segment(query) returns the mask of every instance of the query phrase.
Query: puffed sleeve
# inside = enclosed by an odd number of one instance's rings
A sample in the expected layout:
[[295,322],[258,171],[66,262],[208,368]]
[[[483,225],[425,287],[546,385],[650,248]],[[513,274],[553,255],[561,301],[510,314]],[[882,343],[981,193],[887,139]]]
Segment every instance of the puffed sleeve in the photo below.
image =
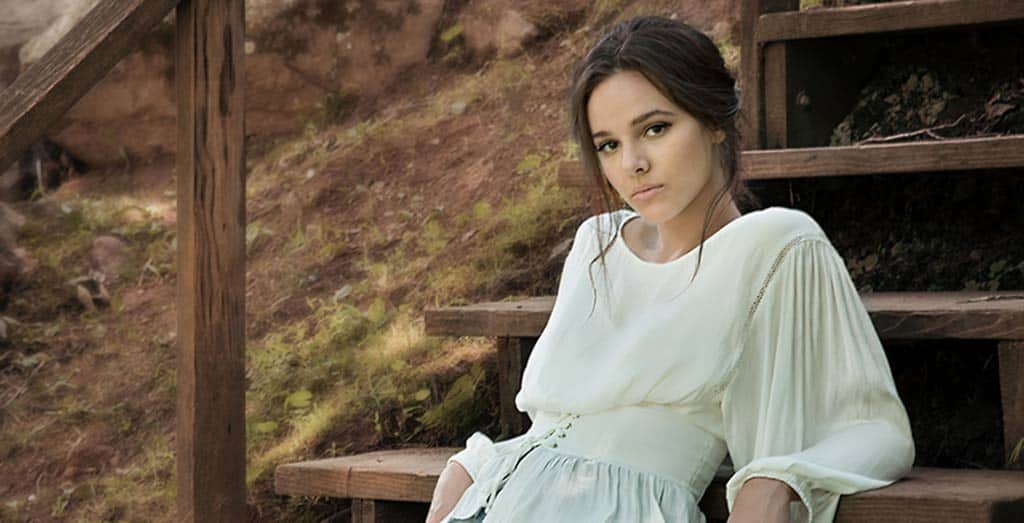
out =
[[763,279],[736,363],[722,397],[723,430],[736,472],[727,483],[727,504],[730,511],[744,481],[756,476],[784,481],[798,494],[800,501],[789,504],[792,522],[832,522],[841,495],[887,486],[908,473],[913,463],[915,450],[907,413],[897,393],[881,342],[841,256],[823,233],[798,237],[786,243]]
[[[464,467],[475,482],[481,468],[489,459],[493,457],[506,445],[514,445],[526,435],[522,435],[495,443],[491,439],[481,432],[477,431],[467,439],[466,447],[447,459],[448,463],[455,461]],[[586,235],[593,234],[591,228],[596,217],[591,216],[577,227],[572,244],[563,264],[559,281],[559,286],[551,314],[551,318],[560,313],[562,306],[558,297],[567,286],[570,279],[580,277],[587,243],[591,241]],[[528,418],[532,421],[535,413],[531,411],[527,411]]]

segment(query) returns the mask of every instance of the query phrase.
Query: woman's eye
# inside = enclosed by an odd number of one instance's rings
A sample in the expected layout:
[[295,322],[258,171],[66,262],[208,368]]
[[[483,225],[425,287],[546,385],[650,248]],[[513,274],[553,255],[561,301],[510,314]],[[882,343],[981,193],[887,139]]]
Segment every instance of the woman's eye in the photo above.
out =
[[613,145],[616,143],[613,141],[606,141],[596,147],[596,151],[600,153],[604,150],[605,150],[605,146],[609,145]]
[[[668,124],[663,123],[659,123],[653,125],[647,129],[647,134],[653,136],[656,136],[662,133],[664,129],[668,128]],[[650,131],[656,129],[658,130],[652,135],[650,133]]]

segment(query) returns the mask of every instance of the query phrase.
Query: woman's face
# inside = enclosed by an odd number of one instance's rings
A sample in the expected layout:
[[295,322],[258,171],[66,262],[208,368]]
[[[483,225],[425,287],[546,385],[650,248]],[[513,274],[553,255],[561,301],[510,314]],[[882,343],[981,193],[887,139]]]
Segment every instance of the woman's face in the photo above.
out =
[[[587,109],[592,135],[592,141],[602,172],[619,195],[649,223],[662,223],[680,214],[693,204],[708,201],[722,179],[714,154],[714,145],[724,137],[724,132],[709,132],[697,119],[667,98],[638,71],[619,71],[598,84],[592,92]],[[635,194],[639,189],[652,185],[661,187],[645,194]]]

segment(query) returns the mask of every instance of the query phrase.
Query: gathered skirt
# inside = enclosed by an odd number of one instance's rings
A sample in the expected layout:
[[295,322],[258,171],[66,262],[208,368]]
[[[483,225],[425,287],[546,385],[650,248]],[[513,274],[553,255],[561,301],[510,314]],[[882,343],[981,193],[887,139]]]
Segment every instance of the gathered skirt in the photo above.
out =
[[635,469],[624,465],[566,453],[544,446],[536,446],[524,455],[513,453],[498,454],[483,465],[475,482],[470,485],[451,512],[441,523],[476,522],[500,523],[507,522],[552,522],[707,523],[694,493],[684,484],[673,478]]

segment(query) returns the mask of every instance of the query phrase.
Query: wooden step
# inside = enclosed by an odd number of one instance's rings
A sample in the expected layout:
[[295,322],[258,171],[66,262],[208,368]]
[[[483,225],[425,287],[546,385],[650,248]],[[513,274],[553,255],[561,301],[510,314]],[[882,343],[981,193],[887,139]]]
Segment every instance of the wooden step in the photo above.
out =
[[[836,518],[836,522],[923,522],[946,521],[969,522],[1024,522],[1024,472],[1010,471],[938,469],[916,467],[907,478],[887,487],[842,497]],[[442,448],[415,448],[373,452],[357,455],[281,465],[275,471],[275,493],[282,495],[326,496],[358,500],[359,511],[373,512],[373,502],[416,502],[429,504],[436,481],[448,458],[462,448],[446,447]],[[726,520],[725,483],[732,471],[722,466],[700,502],[701,509],[711,519]]]
[[879,3],[875,4],[790,11],[764,14],[759,17],[755,26],[755,39],[758,43],[876,33],[889,33],[938,28],[968,27],[986,24],[1024,21],[1024,2],[1017,0],[916,0]]
[[[1006,291],[995,292],[966,291],[962,292],[878,292],[860,294],[881,338],[886,339],[982,339],[1005,340],[1024,339],[1024,292]],[[510,301],[488,302],[464,306],[431,308],[425,310],[425,330],[428,335],[521,337],[538,337],[547,323],[554,301],[554,295]]]
[[[881,340],[967,339],[999,341],[998,351],[1005,454],[1008,458],[1024,435],[1024,359],[1022,355],[1024,335],[1024,292],[1005,291],[993,292],[881,292],[860,294]],[[499,423],[504,433],[520,433],[528,425],[528,418],[516,408],[514,402],[522,381],[522,372],[537,339],[545,328],[554,303],[553,295],[509,301],[488,302],[456,307],[429,308],[425,310],[425,333],[431,335],[497,337],[499,405]]]
[[[933,142],[920,142],[885,144],[869,144],[857,146],[813,147],[741,151],[740,168],[746,180],[760,180],[883,174],[894,174],[1012,168],[1024,166],[1024,134],[1007,136],[953,139]],[[559,169],[558,185],[569,187],[588,187],[593,183],[584,177],[577,164],[568,164],[576,168]]]
[[292,463],[278,466],[275,470],[274,487],[277,494],[373,499],[396,501],[408,501],[429,502],[438,477],[448,458],[461,449],[452,447],[436,447],[378,451],[349,456]]

